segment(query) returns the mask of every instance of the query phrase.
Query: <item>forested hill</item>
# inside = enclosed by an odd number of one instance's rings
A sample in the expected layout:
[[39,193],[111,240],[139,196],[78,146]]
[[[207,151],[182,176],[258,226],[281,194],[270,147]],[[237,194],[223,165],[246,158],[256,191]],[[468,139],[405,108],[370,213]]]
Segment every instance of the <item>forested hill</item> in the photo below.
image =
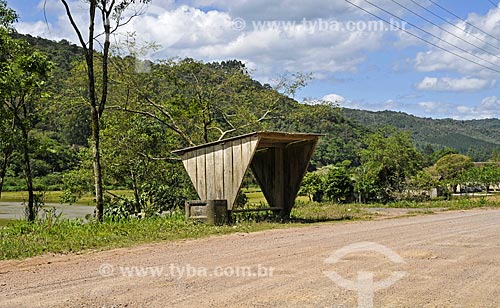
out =
[[[456,149],[461,153],[470,155],[476,161],[489,159],[494,148],[500,148],[500,120],[486,120],[458,121],[449,119],[437,120],[426,118],[420,118],[400,112],[387,111],[381,112],[373,112],[360,110],[332,108],[324,105],[311,106],[300,104],[292,100],[288,100],[288,107],[282,110],[281,120],[269,123],[264,128],[274,130],[312,132],[322,133],[326,134],[316,152],[314,163],[322,165],[340,162],[347,159],[358,165],[358,153],[367,134],[379,127],[390,125],[402,130],[410,131],[418,148],[422,150],[430,144],[434,150],[450,147]],[[43,52],[56,64],[51,83],[55,92],[61,91],[61,81],[68,78],[74,61],[83,60],[81,48],[65,40],[57,42],[29,35],[13,34],[18,38],[24,38],[33,48]],[[89,124],[81,114],[89,111],[82,109],[65,115],[65,125],[59,125],[55,128],[45,127],[41,130],[56,131],[58,140],[69,145],[85,145],[90,132]],[[206,66],[215,73],[224,68],[222,64],[213,63]],[[266,91],[266,86],[254,81],[257,92]]]
[[402,112],[386,111],[375,112],[345,108],[343,111],[344,116],[356,122],[371,129],[375,129],[387,125],[395,127],[399,129],[411,132],[413,139],[418,147],[422,149],[429,144],[435,149],[450,147],[456,149],[461,153],[470,155],[477,160],[487,160],[490,156],[493,150],[500,147],[500,119],[468,120],[438,119],[422,118],[407,114]]
[[34,37],[28,34],[22,34],[14,33],[13,36],[14,38],[23,39],[30,45],[35,49],[41,51],[48,56],[48,59],[56,64],[56,69],[61,73],[69,73],[73,61],[80,59],[84,60],[83,59],[83,52],[82,48],[63,39],[58,42],[46,39],[39,37]]

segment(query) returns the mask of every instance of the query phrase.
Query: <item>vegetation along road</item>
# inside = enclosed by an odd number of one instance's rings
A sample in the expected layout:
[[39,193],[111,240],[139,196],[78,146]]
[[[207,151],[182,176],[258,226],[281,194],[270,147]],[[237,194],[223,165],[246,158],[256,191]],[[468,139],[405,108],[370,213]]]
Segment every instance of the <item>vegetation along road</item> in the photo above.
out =
[[[341,281],[329,278],[325,273],[334,272],[340,277],[358,283],[358,277],[372,277],[374,284],[387,279],[395,273],[401,274],[392,285],[385,285],[373,292],[373,307],[498,307],[500,295],[500,210],[447,211],[439,214],[392,219],[331,224],[318,224],[300,228],[271,230],[253,233],[239,233],[202,239],[152,244],[78,255],[51,256],[47,255],[20,261],[0,261],[0,307],[263,307],[355,307],[363,294],[340,287]],[[364,247],[365,252],[355,248]],[[370,271],[374,276],[365,276]]]

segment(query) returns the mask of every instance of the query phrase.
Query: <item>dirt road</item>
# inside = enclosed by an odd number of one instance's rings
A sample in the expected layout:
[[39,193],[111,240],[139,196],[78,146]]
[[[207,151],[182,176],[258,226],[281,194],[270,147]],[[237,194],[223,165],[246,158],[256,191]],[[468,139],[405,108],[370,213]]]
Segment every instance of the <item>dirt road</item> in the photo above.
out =
[[[500,210],[474,210],[387,220],[314,225],[301,228],[276,230],[247,234],[236,234],[204,239],[155,244],[88,254],[64,256],[45,256],[22,261],[0,261],[0,307],[357,307],[359,299],[369,308],[372,302],[374,307],[500,307]],[[343,288],[350,281],[356,292]],[[381,283],[394,276],[393,282]]]

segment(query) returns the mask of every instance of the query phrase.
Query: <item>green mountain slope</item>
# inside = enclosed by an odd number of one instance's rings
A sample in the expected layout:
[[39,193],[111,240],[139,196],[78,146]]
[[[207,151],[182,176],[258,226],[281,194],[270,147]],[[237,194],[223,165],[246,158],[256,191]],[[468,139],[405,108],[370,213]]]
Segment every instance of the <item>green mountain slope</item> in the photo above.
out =
[[500,119],[466,120],[441,119],[421,118],[401,112],[389,111],[374,112],[362,110],[350,109],[345,108],[343,111],[344,116],[364,126],[374,129],[388,125],[411,133],[412,137],[418,148],[422,149],[429,144],[435,149],[440,149],[446,147],[454,148],[461,153],[471,155],[475,161],[488,159],[495,148],[500,148]]
[[[495,148],[500,148],[500,120],[496,119],[461,121],[449,119],[436,120],[429,118],[420,118],[405,113],[392,111],[374,112],[350,109],[333,109],[327,106],[307,106],[290,99],[286,108],[284,119],[269,123],[268,129],[290,131],[315,132],[325,134],[318,148],[315,159],[318,165],[324,165],[349,159],[355,164],[359,163],[357,155],[366,135],[377,128],[388,125],[410,132],[415,143],[420,150],[430,144],[434,150],[450,147],[457,149],[461,153],[471,155],[475,161],[487,160]],[[33,48],[45,52],[56,65],[53,79],[50,81],[56,93],[61,86],[60,81],[68,77],[73,61],[82,60],[81,48],[64,40],[57,42],[28,35],[15,34],[16,37],[25,39]],[[88,123],[83,123],[82,127],[67,127],[68,135],[72,135],[74,131],[89,132]],[[85,144],[85,142],[77,142],[68,137],[63,139],[71,139],[71,144]],[[60,131],[58,129],[46,128],[50,130]],[[80,139],[85,140],[85,134]]]

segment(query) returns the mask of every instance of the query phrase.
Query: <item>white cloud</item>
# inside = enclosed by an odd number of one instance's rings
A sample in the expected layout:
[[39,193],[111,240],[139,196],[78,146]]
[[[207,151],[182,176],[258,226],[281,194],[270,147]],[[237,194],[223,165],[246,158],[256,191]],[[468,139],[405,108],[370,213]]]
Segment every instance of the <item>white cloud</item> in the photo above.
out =
[[[448,33],[437,28],[429,28],[429,31],[435,34],[441,39],[454,44],[456,47],[450,45],[437,39],[430,37],[426,37],[437,45],[452,51],[462,57],[471,60],[468,61],[437,48],[432,48],[426,52],[419,52],[414,59],[415,68],[419,71],[427,72],[444,71],[455,71],[465,75],[481,76],[487,78],[497,74],[500,69],[500,51],[488,44],[497,45],[499,43],[490,37],[474,28],[469,26],[461,21],[454,23],[455,26],[447,25],[442,26],[450,33]],[[495,37],[500,37],[500,9],[492,9],[485,15],[471,14],[467,17],[467,21]],[[476,62],[484,66],[470,62],[472,61]],[[460,37],[461,39],[456,38],[456,36]],[[493,68],[492,70],[485,67]],[[461,30],[465,28],[465,32]]]
[[[277,75],[289,72],[311,72],[324,85],[345,80],[359,82],[360,87],[366,84],[360,81],[367,76],[380,75],[380,71],[370,71],[374,62],[382,72],[387,64],[405,78],[415,71],[426,72],[428,76],[415,85],[414,89],[424,91],[477,91],[494,87],[499,75],[436,48],[430,48],[422,42],[402,32],[321,30],[301,25],[301,21],[305,19],[309,22],[337,22],[340,27],[345,27],[347,22],[374,21],[372,17],[343,1],[312,0],[308,1],[282,0],[278,1],[256,0],[162,0],[153,1],[146,14],[136,17],[122,32],[135,32],[137,38],[142,41],[158,43],[162,48],[147,56],[152,58],[187,57],[208,61],[235,59],[243,60],[253,72],[253,76],[263,82],[267,82]],[[471,107],[461,99],[460,106],[439,102],[446,93],[432,93],[435,97],[426,97],[431,93],[417,92],[427,96],[411,95],[400,95],[412,89],[402,82],[397,84],[402,86],[396,90],[380,78],[380,93],[386,85],[393,92],[384,98],[393,96],[394,100],[382,98],[379,92],[368,87],[365,92],[356,98],[347,99],[337,94],[324,95],[323,99],[337,101],[344,107],[374,110],[395,109],[419,113],[426,111],[433,117],[455,116],[460,118],[471,114],[480,117],[498,115],[498,98],[490,97]],[[19,32],[59,40],[64,38],[76,43],[76,38],[59,0],[47,0],[47,13],[50,22],[49,27],[42,21],[28,23],[22,22],[17,25]],[[500,9],[493,9],[486,15],[469,14],[468,21],[500,38]],[[500,59],[473,47],[434,27],[428,27],[429,31],[486,60],[500,65]],[[80,0],[70,0],[75,19],[84,31],[87,24],[86,4]],[[446,26],[447,30],[471,42],[500,56],[498,50],[451,26]],[[409,14],[389,0],[376,0],[377,4],[399,16]],[[253,23],[257,21],[273,21],[296,22],[294,27],[256,27]],[[456,26],[467,28],[468,32],[496,45],[496,43],[481,33],[457,21]],[[467,78],[431,77],[436,71],[444,71],[447,76],[455,76],[456,71]],[[234,29],[234,18],[242,18],[246,23],[246,29]],[[399,57],[415,49],[398,50],[412,46],[420,51],[412,57]],[[490,66],[472,57],[469,53],[454,49],[455,53]],[[360,6],[366,7],[364,0],[351,0]],[[371,90],[377,98],[368,98]],[[431,38],[432,42],[443,44]],[[357,74],[360,69],[364,74]]]
[[500,118],[500,98],[495,96],[491,96],[485,98],[478,104],[474,106],[467,106],[461,105],[456,107],[456,111],[453,118],[466,119],[477,119],[496,118]]
[[495,111],[500,113],[500,98],[499,98],[495,96],[484,98],[480,104],[481,107],[487,110]]
[[358,64],[365,60],[365,54],[367,50],[375,50],[382,45],[382,33],[366,33],[326,31],[311,35],[307,29],[298,27],[280,30],[271,28],[263,29],[253,29],[247,32],[239,33],[238,36],[227,34],[223,40],[202,46],[197,49],[179,49],[175,51],[180,55],[189,55],[205,59],[215,59],[236,58],[257,63],[270,73],[282,71],[299,71],[320,73],[343,72],[355,72]]
[[447,117],[450,111],[450,104],[439,102],[429,101],[425,101],[423,102],[419,102],[417,103],[418,109],[422,110],[427,114],[432,117],[436,118]]
[[323,97],[322,100],[325,101],[341,104],[345,102],[345,98],[343,96],[336,94],[328,94]]
[[389,99],[384,102],[383,107],[384,110],[395,110],[400,109],[401,105],[401,103],[399,101],[391,99]]
[[50,37],[49,32],[50,27],[51,29],[51,25],[50,23],[48,24],[42,21],[39,21],[30,23],[21,22],[17,23],[16,26],[16,30],[21,33],[28,33],[33,36],[36,37],[40,36],[43,37]]
[[331,103],[337,105],[341,107],[356,109],[362,109],[371,110],[370,108],[363,104],[363,102],[350,100],[345,98],[344,96],[338,94],[332,93],[333,94],[328,94],[322,97],[322,99],[318,101],[313,101],[315,100],[308,102],[314,104],[320,102],[324,102]]
[[[235,17],[241,17],[251,20],[295,20],[321,18],[327,18],[333,16],[339,20],[346,20],[363,18],[368,17],[366,13],[344,1],[308,0],[310,1],[284,0],[279,1],[259,0],[187,0],[182,2],[197,7],[209,7],[228,12]],[[397,15],[405,14],[405,10],[390,0],[376,0],[377,5],[393,12]],[[366,3],[362,0],[352,0],[352,2],[362,7],[366,7]],[[374,9],[371,11],[377,13],[378,10]],[[429,4],[422,4],[426,6]]]
[[148,14],[137,17],[123,30],[128,31],[135,31],[142,40],[150,42],[154,42],[161,45],[164,53],[174,50],[195,50],[207,46],[226,43],[236,38],[238,34],[231,30],[231,17],[226,13],[214,11],[204,12],[198,9],[186,6],[182,6],[170,11],[164,11],[158,14]]
[[441,78],[433,77],[425,77],[422,81],[417,84],[416,87],[418,90],[431,91],[476,91],[481,90],[492,87],[496,85],[496,80],[492,80],[475,78],[466,77],[460,78],[451,78],[445,77]]
[[[69,21],[64,7],[59,0],[41,0],[34,10],[41,12],[45,11],[48,21],[43,20],[34,22],[24,22],[21,15],[21,21],[15,25],[17,32],[29,34],[33,36],[38,36],[57,41],[65,39],[79,45],[79,42],[74,30]],[[77,0],[68,1],[73,18],[79,27],[84,40],[88,41],[88,13],[85,4]],[[96,17],[96,25],[100,25],[100,19]]]
[[[276,1],[258,0],[254,1],[230,0],[215,1],[209,0],[185,0],[177,1],[154,1],[145,14],[137,17],[122,30],[122,34],[126,32],[136,32],[136,37],[146,42],[153,42],[163,46],[151,58],[190,57],[207,61],[238,59],[248,63],[259,64],[255,77],[265,79],[287,71],[311,72],[326,79],[334,72],[356,72],[359,65],[365,61],[369,52],[386,47],[385,38],[393,34],[383,31],[347,31],[335,29],[320,30],[302,25],[301,21],[305,19],[309,22],[338,22],[339,27],[343,29],[348,21],[368,21],[373,19],[345,2],[316,0],[309,2],[299,2],[290,0]],[[40,22],[19,24],[19,32],[59,40],[64,38],[77,43],[74,32],[69,24],[62,5],[57,0],[47,0],[47,13],[51,18],[50,30]],[[254,27],[253,22],[258,20],[285,21],[296,21],[298,26],[288,28]],[[85,29],[87,22],[87,15],[81,2],[73,0],[71,4],[76,21]],[[246,22],[247,27],[241,31],[234,29],[232,21],[241,16]],[[388,5],[390,0],[379,0]]]

